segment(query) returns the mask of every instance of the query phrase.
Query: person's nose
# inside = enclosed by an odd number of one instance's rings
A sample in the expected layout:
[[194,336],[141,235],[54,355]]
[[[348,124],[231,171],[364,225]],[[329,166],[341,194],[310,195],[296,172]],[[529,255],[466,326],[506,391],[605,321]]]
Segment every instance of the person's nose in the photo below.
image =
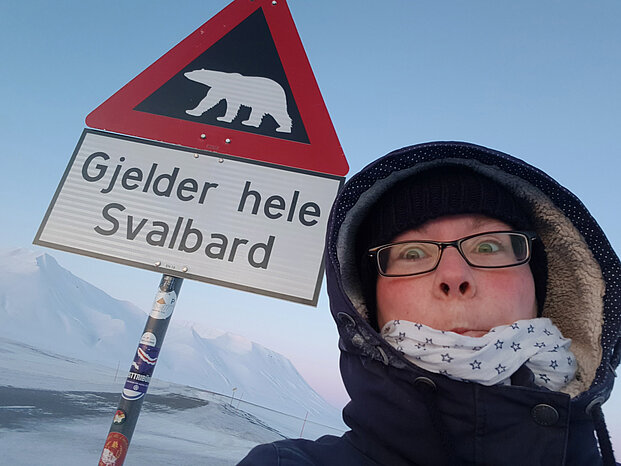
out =
[[434,282],[434,293],[439,297],[444,299],[449,298],[465,298],[474,296],[476,293],[476,287],[471,267],[466,262],[457,249],[453,247],[449,247],[444,250],[439,264],[435,271]]

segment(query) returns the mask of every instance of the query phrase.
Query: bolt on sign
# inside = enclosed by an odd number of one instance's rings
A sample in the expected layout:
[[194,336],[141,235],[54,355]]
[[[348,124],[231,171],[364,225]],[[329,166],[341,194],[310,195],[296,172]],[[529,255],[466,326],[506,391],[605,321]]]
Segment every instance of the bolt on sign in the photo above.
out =
[[348,167],[285,0],[235,0],[90,113],[85,122],[94,129],[84,130],[34,241],[37,244],[181,277],[213,283],[311,305],[317,304],[323,271],[323,244],[329,211]]

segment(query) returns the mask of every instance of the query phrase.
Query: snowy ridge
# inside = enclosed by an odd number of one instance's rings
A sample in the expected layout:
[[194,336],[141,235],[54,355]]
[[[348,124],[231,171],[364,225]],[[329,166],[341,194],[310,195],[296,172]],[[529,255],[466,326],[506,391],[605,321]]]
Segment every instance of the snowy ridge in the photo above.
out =
[[[52,256],[25,249],[0,251],[0,336],[25,343],[37,348],[114,368],[120,366],[119,372],[126,375],[146,320],[146,313],[130,303],[117,300],[60,266]],[[189,322],[176,322],[173,316],[154,374],[155,378],[227,394],[233,394],[237,398],[302,418],[308,413],[309,418],[337,427],[342,425],[339,412],[322,399],[303,379],[289,360],[277,353],[242,337]]]

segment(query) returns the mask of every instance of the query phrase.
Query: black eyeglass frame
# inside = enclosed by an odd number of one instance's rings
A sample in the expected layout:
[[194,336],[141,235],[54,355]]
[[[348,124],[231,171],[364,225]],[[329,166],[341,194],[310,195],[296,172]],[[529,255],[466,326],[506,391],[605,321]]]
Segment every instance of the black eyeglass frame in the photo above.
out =
[[[443,242],[428,240],[413,240],[390,243],[374,247],[368,250],[369,258],[371,259],[375,258],[375,265],[379,274],[386,277],[402,277],[420,275],[434,271],[438,266],[441,260],[444,250],[448,247],[455,247],[461,256],[468,265],[475,268],[492,269],[507,268],[522,265],[529,262],[532,254],[532,242],[538,238],[535,232],[529,231],[504,230],[492,231],[479,233],[471,235],[449,242]],[[526,239],[527,249],[527,253],[525,259],[514,264],[499,266],[484,266],[472,264],[466,257],[461,248],[462,243],[472,238],[489,234],[494,234],[497,233],[510,233],[522,235]],[[384,249],[400,244],[405,244],[408,243],[421,243],[437,245],[440,249],[440,253],[435,264],[431,269],[420,272],[404,274],[387,274],[382,272],[382,268],[379,259],[379,252]]]

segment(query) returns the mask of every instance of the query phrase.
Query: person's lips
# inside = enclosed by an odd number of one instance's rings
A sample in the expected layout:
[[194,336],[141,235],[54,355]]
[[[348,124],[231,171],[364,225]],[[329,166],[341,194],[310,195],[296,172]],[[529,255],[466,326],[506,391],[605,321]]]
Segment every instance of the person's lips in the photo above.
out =
[[454,328],[456,329],[451,329],[451,333],[452,332],[462,335],[474,337],[480,337],[484,335],[489,332],[486,330],[481,330],[466,328]]

